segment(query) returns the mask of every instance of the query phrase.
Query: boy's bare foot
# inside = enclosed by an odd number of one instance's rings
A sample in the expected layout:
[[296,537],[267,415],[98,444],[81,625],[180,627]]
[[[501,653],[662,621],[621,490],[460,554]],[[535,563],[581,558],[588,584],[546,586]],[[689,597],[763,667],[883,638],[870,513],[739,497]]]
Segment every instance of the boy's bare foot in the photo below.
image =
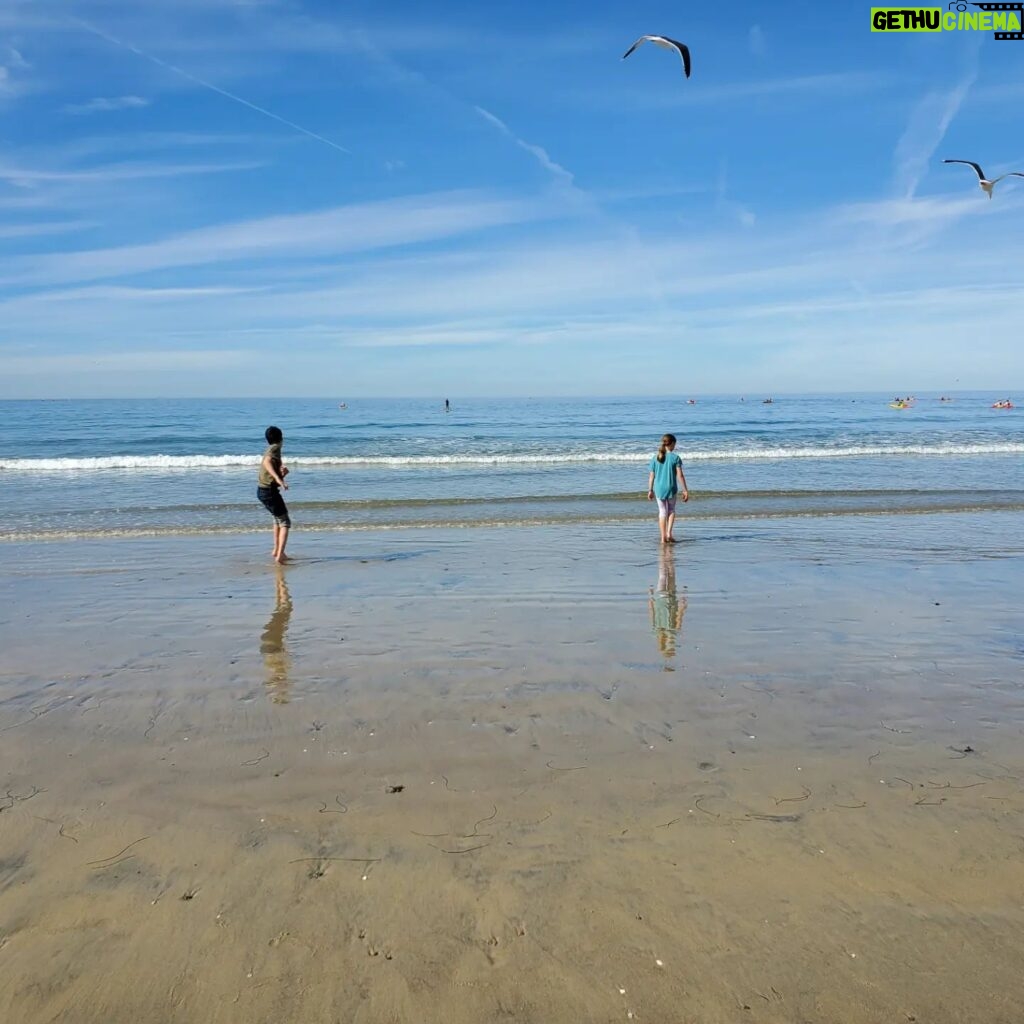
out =
[[671,536],[667,538],[666,539],[666,543],[668,543],[672,544],[677,543],[677,539]]
[[275,561],[279,564],[286,564],[290,562],[290,560],[288,556],[282,553],[281,555],[275,557]]

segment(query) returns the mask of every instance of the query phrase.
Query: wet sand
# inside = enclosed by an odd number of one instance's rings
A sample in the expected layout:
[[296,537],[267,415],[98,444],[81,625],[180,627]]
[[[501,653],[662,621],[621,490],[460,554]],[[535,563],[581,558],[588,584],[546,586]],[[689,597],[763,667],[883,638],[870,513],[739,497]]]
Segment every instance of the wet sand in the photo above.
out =
[[[4,649],[0,687],[0,1020],[8,1024],[495,1021],[1018,1022],[1024,1018],[1024,762],[1019,530],[1009,517],[880,520],[792,522],[784,534],[741,523],[681,530],[687,541],[661,554],[647,527],[383,532],[294,538],[297,563],[281,572],[266,564],[266,537],[6,546],[0,579]],[[977,536],[972,552],[951,540]]]

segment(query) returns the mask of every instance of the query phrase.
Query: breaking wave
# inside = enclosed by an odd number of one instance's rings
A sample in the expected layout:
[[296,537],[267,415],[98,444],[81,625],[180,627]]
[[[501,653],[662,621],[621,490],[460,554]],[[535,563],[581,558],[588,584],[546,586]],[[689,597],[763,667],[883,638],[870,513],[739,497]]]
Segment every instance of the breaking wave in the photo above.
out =
[[[745,447],[679,450],[685,462],[710,461],[744,461],[806,459],[830,459],[903,456],[942,456],[965,457],[1024,453],[1024,443],[999,442],[995,443],[889,445]],[[440,454],[406,455],[352,455],[292,456],[287,458],[288,465],[314,467],[466,466],[489,465],[560,465],[590,463],[643,463],[651,457],[650,451],[584,451],[571,452]],[[39,473],[127,471],[154,473],[201,469],[253,468],[259,464],[260,455],[119,455],[73,458],[0,458],[0,471]]]

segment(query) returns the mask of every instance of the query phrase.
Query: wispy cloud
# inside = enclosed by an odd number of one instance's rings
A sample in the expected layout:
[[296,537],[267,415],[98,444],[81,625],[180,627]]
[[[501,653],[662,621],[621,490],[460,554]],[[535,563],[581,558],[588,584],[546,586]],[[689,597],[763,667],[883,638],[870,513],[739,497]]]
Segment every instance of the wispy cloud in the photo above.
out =
[[15,69],[28,69],[31,65],[16,48],[10,46],[6,48],[6,58],[4,62],[7,67]]
[[59,140],[46,145],[21,150],[25,158],[20,162],[71,165],[97,158],[118,158],[122,161],[142,154],[149,155],[168,150],[180,158],[182,149],[215,153],[242,148],[250,152],[261,146],[263,153],[293,142],[296,137],[279,133],[242,133],[159,130],[147,131],[113,131],[103,134],[94,134]]
[[474,110],[485,120],[494,126],[519,147],[530,154],[540,166],[562,184],[570,187],[574,186],[574,175],[550,157],[547,151],[542,147],[521,138],[517,135],[497,116],[480,106],[474,106]]
[[229,369],[245,362],[246,355],[238,350],[212,350],[190,351],[177,348],[163,350],[96,352],[86,354],[68,353],[57,355],[14,355],[5,357],[5,372],[15,377],[44,377],[70,374],[90,376],[92,388],[109,374],[149,376],[157,372],[171,372],[186,373]]
[[319,255],[363,252],[465,235],[486,228],[563,215],[557,204],[535,200],[510,199],[469,192],[448,192],[363,203],[295,215],[267,217],[194,230],[154,242],[96,250],[39,255],[23,258],[20,269],[4,276],[9,284],[37,285],[119,277],[153,271],[271,257],[278,261]]
[[161,58],[145,50],[133,43],[110,34],[103,29],[81,18],[74,17],[73,22],[92,34],[114,46],[124,49],[190,82],[255,112],[342,153],[351,154],[349,149],[317,132],[247,99]]
[[[706,386],[779,389],[807,382],[816,387],[870,387],[928,364],[932,379],[962,375],[964,337],[984,322],[987,366],[999,365],[1008,377],[1024,371],[1016,337],[1024,301],[1012,272],[1024,253],[1024,240],[1006,236],[986,203],[974,205],[985,217],[957,237],[957,273],[950,273],[948,237],[909,249],[901,232],[876,238],[875,221],[934,222],[939,230],[954,231],[962,197],[825,207],[794,218],[768,218],[739,246],[713,222],[681,239],[653,231],[641,239],[645,259],[639,262],[609,225],[589,219],[515,241],[466,233],[445,250],[383,251],[349,262],[336,259],[356,237],[367,245],[398,244],[400,226],[415,236],[420,213],[445,203],[435,197],[407,197],[407,207],[360,204],[357,211],[230,225],[140,247],[79,254],[75,262],[33,263],[40,280],[81,274],[82,286],[8,298],[0,303],[0,343],[15,357],[18,388],[46,391],[47,381],[62,373],[58,352],[68,351],[84,373],[92,365],[80,349],[90,347],[128,391],[151,387],[140,375],[146,360],[119,371],[112,349],[132,344],[172,374],[169,353],[180,345],[185,365],[201,347],[252,367],[252,354],[294,339],[292,393],[309,393],[327,353],[348,350],[353,353],[392,348],[406,349],[410,378],[427,388],[438,359],[480,374],[500,365],[502,378],[473,378],[505,391],[532,390],[542,359],[571,359],[600,347],[601,360],[582,360],[573,385],[591,390],[641,387],[650,360],[676,360],[685,351],[686,373],[700,375]],[[178,269],[174,287],[83,283],[128,267]],[[452,206],[432,234],[464,230],[472,217]],[[646,301],[652,271],[663,277],[666,306]],[[359,387],[387,390],[386,363],[377,363],[377,377],[360,378]],[[260,387],[245,369],[232,385],[238,390]],[[273,253],[272,264],[231,262]],[[288,258],[296,276],[288,280],[278,272]],[[388,235],[364,238],[386,222]],[[516,357],[494,360],[494,350]]]
[[19,192],[15,195],[8,195],[0,196],[0,210],[24,211],[29,210],[46,210],[56,207],[52,196],[42,195],[36,190]]
[[142,108],[151,104],[148,99],[134,95],[125,95],[116,97],[97,97],[83,103],[66,105],[62,108],[63,112],[78,115],[86,115],[96,113]]
[[1004,216],[1024,208],[1024,203],[1012,201],[1008,195],[997,212],[978,190],[971,190],[962,195],[909,198],[902,197],[862,203],[839,204],[830,216],[830,223],[837,226],[858,224],[876,226],[926,225],[937,228],[943,228],[967,217]]
[[756,56],[763,56],[766,52],[766,44],[765,35],[760,25],[754,23],[751,27],[748,33],[748,47],[751,53]]
[[739,224],[745,227],[753,227],[757,220],[756,215],[752,210],[728,196],[728,163],[722,159],[716,184],[716,205],[722,210],[733,216]]
[[90,228],[96,226],[94,222],[80,220],[69,221],[29,223],[0,225],[0,239],[7,239],[49,236],[69,233]]
[[198,175],[255,169],[263,165],[253,161],[240,162],[176,164],[146,163],[142,162],[105,165],[100,167],[83,169],[46,169],[14,165],[0,161],[0,180],[21,187],[32,187],[40,183],[93,182],[110,182],[154,178],[170,178],[188,175]]
[[588,106],[608,107],[643,110],[657,110],[696,106],[705,106],[737,100],[765,98],[781,98],[825,100],[837,96],[845,97],[857,94],[884,90],[893,81],[894,75],[873,71],[847,71],[787,77],[765,78],[705,85],[700,89],[621,89],[596,95],[592,92],[577,94],[577,99]]
[[[865,297],[850,286],[851,279],[862,279],[879,295],[893,292],[897,280],[901,292],[942,290],[948,278],[948,256],[943,243],[914,251],[913,270],[908,270],[908,250],[898,235],[880,244],[870,232],[872,214],[853,216],[847,208],[816,210],[794,224],[768,223],[741,246],[717,229],[688,233],[685,239],[650,236],[640,240],[645,259],[640,261],[611,228],[586,218],[571,233],[562,225],[547,236],[511,244],[469,236],[466,231],[503,219],[488,208],[472,214],[465,200],[445,203],[418,197],[403,204],[368,204],[320,214],[225,226],[139,247],[22,260],[22,271],[32,269],[35,283],[91,280],[153,269],[196,267],[174,288],[92,286],[13,299],[0,307],[0,319],[15,324],[20,316],[54,317],[54,325],[81,321],[54,307],[93,308],[105,325],[146,305],[178,310],[160,322],[208,330],[314,322],[348,328],[367,320],[391,329],[477,316],[498,323],[534,316],[540,326],[563,317],[599,313],[642,322],[663,318],[666,323],[706,321],[718,302],[718,320],[741,319],[743,309],[785,308],[787,312],[841,307]],[[981,223],[958,257],[971,271],[956,278],[961,286],[1003,287],[1011,281],[1021,243],[992,246],[993,230],[981,232]],[[451,237],[463,233],[457,251],[382,252],[356,263],[309,265],[311,258],[396,245],[415,239]],[[234,262],[273,253],[276,269],[286,257],[304,258],[293,281]],[[669,306],[655,308],[646,302],[652,272],[661,276]],[[433,209],[429,224],[420,220]]]
[[0,48],[0,100],[17,98],[29,90],[29,85],[25,73],[32,67],[17,48],[9,46]]
[[894,154],[894,192],[905,199],[913,199],[935,153],[968,95],[977,75],[976,70],[970,70],[956,86],[946,91],[931,90],[917,102],[912,110],[906,127],[896,146]]

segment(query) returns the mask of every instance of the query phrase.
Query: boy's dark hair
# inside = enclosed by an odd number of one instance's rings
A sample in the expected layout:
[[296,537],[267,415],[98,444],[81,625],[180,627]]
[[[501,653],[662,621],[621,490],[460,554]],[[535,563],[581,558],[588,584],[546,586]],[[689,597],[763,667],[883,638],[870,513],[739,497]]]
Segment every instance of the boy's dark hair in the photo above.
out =
[[266,429],[265,436],[266,440],[269,445],[281,444],[283,440],[283,434],[280,428],[276,426],[271,426]]

